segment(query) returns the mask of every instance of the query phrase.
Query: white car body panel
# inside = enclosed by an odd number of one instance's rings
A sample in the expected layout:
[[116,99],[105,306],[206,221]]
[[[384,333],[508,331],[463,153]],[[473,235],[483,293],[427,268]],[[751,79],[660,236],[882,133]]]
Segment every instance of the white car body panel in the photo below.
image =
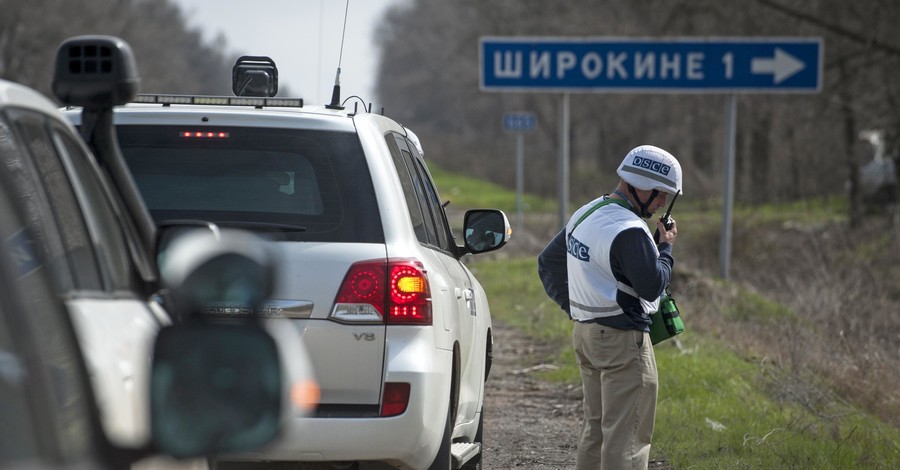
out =
[[145,443],[149,437],[149,412],[147,408],[149,387],[149,371],[152,347],[160,325],[146,302],[133,299],[104,299],[76,298],[65,301],[82,346],[91,379],[97,398],[103,424],[108,437],[118,444],[136,445]]
[[447,404],[440,400],[431,401],[430,397],[442,396],[450,385],[449,376],[441,365],[450,361],[452,353],[446,350],[436,355],[423,353],[434,349],[430,327],[410,327],[389,332],[386,381],[410,382],[412,388],[410,396],[419,398],[410,401],[407,411],[403,415],[386,418],[352,418],[326,419],[309,417],[296,419],[286,424],[284,434],[275,442],[260,452],[247,453],[236,457],[243,459],[320,461],[375,460],[391,461],[406,468],[426,468],[431,463],[440,441],[442,426],[433,423],[443,423],[447,412]]
[[[352,244],[277,242],[275,248],[283,261],[280,265],[282,270],[277,277],[277,286],[272,298],[279,300],[298,300],[313,303],[310,319],[295,319],[291,321],[308,350],[317,352],[311,359],[315,375],[321,389],[323,403],[356,403],[377,405],[380,399],[385,332],[385,325],[344,325],[328,320],[339,285],[351,264],[360,260],[384,258],[385,252],[383,245],[371,244]],[[359,382],[372,384],[369,388],[360,389]]]

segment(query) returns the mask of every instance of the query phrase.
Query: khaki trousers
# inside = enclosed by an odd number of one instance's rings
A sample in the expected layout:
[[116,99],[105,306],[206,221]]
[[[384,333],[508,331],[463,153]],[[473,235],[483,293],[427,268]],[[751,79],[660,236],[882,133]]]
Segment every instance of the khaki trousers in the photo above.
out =
[[584,393],[582,430],[577,449],[576,469],[581,470],[604,470],[647,469],[657,403],[658,377],[654,353],[648,334],[633,330],[620,330],[596,324],[576,322],[573,331],[573,343],[580,368]]

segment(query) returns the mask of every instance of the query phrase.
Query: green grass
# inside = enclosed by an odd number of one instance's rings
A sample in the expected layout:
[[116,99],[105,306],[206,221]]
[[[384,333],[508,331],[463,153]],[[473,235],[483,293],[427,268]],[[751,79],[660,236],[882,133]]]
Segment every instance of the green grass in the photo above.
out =
[[[743,226],[792,226],[796,228],[808,228],[833,223],[846,221],[848,211],[846,198],[836,196],[828,199],[812,199],[783,204],[746,205],[738,204],[733,207],[731,214],[733,227],[743,224]],[[673,211],[673,216],[683,227],[690,227],[691,233],[717,233],[722,229],[723,213],[722,201],[717,199],[696,201],[686,198],[678,200]]]
[[[653,458],[665,457],[677,469],[750,469],[791,468],[840,469],[900,469],[900,431],[873,418],[834,398],[812,404],[784,392],[783,380],[796,380],[772,365],[748,360],[713,338],[704,337],[691,331],[690,316],[686,314],[687,332],[680,336],[681,350],[671,341],[655,346],[660,378],[659,403],[654,440]],[[560,353],[555,362],[561,369],[545,373],[545,378],[578,384],[579,377],[570,341],[571,325],[567,317],[544,293],[536,273],[536,259],[530,258],[475,260],[471,266],[488,293],[493,318],[538,339],[558,345]],[[789,315],[784,308],[745,293],[750,310],[758,308],[763,317]]]
[[[751,222],[755,224],[780,224],[789,223],[802,226],[833,222],[845,221],[847,212],[847,200],[839,195],[829,198],[805,200],[784,204],[770,204],[749,206],[737,205],[733,208],[732,218]],[[428,166],[443,200],[449,200],[454,208],[498,208],[509,214],[516,213],[516,191],[492,183],[442,169],[431,161]],[[687,198],[680,198],[676,204],[673,213],[677,220],[682,220],[695,231],[718,230],[722,222],[722,201],[714,199],[694,201]],[[558,209],[558,202],[554,199],[543,198],[525,193],[523,200],[523,211],[528,212],[555,213]],[[577,209],[578,202],[570,201],[570,208]]]
[[707,469],[808,468],[824,469],[895,468],[900,461],[900,432],[839,401],[811,404],[796,397],[773,396],[773,391],[784,389],[777,384],[784,374],[771,366],[748,361],[713,339],[686,334],[681,340],[688,353],[684,353],[672,344],[657,345],[656,355],[660,378],[659,404],[656,424],[655,443],[675,468]]
[[732,316],[738,320],[743,320],[756,319],[766,321],[773,324],[778,323],[784,324],[797,321],[797,316],[788,308],[757,293],[744,289],[738,289],[736,300],[728,306],[728,308],[723,314]]
[[[508,214],[514,214],[516,210],[516,194],[514,190],[510,190],[487,182],[458,174],[445,171],[433,163],[429,163],[429,169],[441,195],[444,201],[449,200],[452,206],[458,208],[494,208],[503,210]],[[547,212],[555,210],[556,206],[555,202],[525,193],[523,197],[523,212]]]

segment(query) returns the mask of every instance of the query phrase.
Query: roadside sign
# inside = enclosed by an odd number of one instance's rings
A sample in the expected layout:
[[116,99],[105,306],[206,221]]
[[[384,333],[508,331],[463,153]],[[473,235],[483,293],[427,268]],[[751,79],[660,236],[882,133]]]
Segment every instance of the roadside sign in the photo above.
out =
[[718,38],[608,38],[481,37],[480,42],[480,86],[483,91],[536,92],[572,92],[759,93],[815,93],[821,89],[823,58],[822,38],[774,38],[760,37]]
[[504,122],[504,130],[524,132],[525,131],[533,131],[536,125],[536,119],[534,113],[526,112],[510,112],[504,114],[503,122]]
[[505,130],[514,132],[516,136],[516,228],[516,232],[521,232],[524,224],[524,134],[531,131],[536,127],[536,118],[534,112],[508,112],[504,114],[503,121]]

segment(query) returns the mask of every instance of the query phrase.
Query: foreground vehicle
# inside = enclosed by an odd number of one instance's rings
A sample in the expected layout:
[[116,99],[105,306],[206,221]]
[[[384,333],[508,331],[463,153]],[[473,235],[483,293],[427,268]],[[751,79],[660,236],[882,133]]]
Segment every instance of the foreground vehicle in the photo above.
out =
[[[272,98],[278,75],[270,61],[253,58],[235,65],[235,90],[245,89],[262,96],[198,97],[162,95],[140,96],[141,103],[117,108],[115,118],[118,137],[129,168],[154,219],[163,226],[170,220],[203,220],[222,226],[248,229],[272,241],[282,262],[274,295],[263,314],[289,319],[307,346],[321,390],[321,402],[313,416],[295,419],[287,425],[284,437],[261,452],[230,455],[228,461],[308,461],[339,462],[382,461],[403,469],[480,467],[484,388],[490,367],[492,342],[490,311],[484,289],[461,261],[463,255],[497,250],[507,242],[510,232],[507,217],[497,209],[467,211],[462,229],[465,244],[458,247],[416,138],[408,129],[383,115],[350,112],[335,104],[308,108],[298,99]],[[230,305],[211,306],[211,314],[239,315]],[[68,117],[82,126],[78,112],[67,111]]]
[[[57,260],[46,259],[47,241],[30,228],[27,218],[31,203],[12,191],[8,172],[0,172],[0,304],[0,469],[121,469],[160,452],[176,458],[201,457],[219,452],[249,450],[264,444],[276,435],[284,408],[283,379],[276,342],[253,320],[237,326],[193,324],[163,327],[146,355],[149,370],[147,400],[143,404],[153,425],[149,442],[132,446],[113,442],[101,424],[98,406],[74,326],[57,293]],[[197,260],[169,270],[177,280],[193,278],[193,284],[220,285],[225,281],[243,283],[250,303],[263,297],[270,287],[266,278],[255,276],[239,280],[222,278],[223,271],[246,273],[248,264],[260,271],[272,270],[271,262],[246,252],[231,250],[215,259]],[[0,95],[38,96],[26,88],[0,81]],[[170,285],[179,287],[172,297],[178,304],[189,306],[193,288],[174,282]],[[222,374],[242,377],[241,383],[224,384],[219,378]],[[16,142],[6,139],[0,152],[5,160]],[[172,249],[177,251],[185,239],[173,240]]]
[[[38,462],[91,460],[100,465],[119,469],[152,454],[151,437],[171,440],[154,444],[175,457],[205,457],[216,452],[250,449],[273,437],[289,403],[280,403],[294,376],[282,382],[277,346],[274,358],[266,349],[273,338],[258,327],[246,327],[247,333],[221,333],[237,342],[248,340],[261,346],[258,357],[236,344],[215,340],[196,358],[197,349],[185,348],[216,337],[214,327],[170,326],[170,312],[188,320],[194,312],[189,307],[176,310],[179,298],[191,298],[191,289],[178,288],[180,295],[170,296],[156,268],[157,243],[155,226],[131,181],[114,141],[111,106],[135,94],[137,81],[128,46],[113,37],[81,37],[65,42],[59,50],[54,88],[63,101],[87,106],[85,117],[92,122],[85,134],[93,153],[50,101],[26,87],[0,80],[0,186],[5,204],[2,208],[2,251],[13,266],[1,281],[5,303],[0,336],[9,335],[0,352],[0,467],[6,468]],[[249,385],[257,384],[258,374],[274,367],[277,374],[267,373],[280,389],[263,393],[261,405],[239,404],[220,396],[234,386],[214,387],[206,373],[218,370],[245,376]],[[184,390],[192,390],[191,397],[200,400],[190,417],[212,434],[179,434],[203,429],[184,425],[183,417],[171,414],[183,408]],[[153,370],[186,373],[186,379],[174,384],[151,375]],[[246,420],[240,429],[218,420],[237,416]],[[192,265],[175,269],[186,279],[194,279]],[[212,285],[225,280],[223,273],[206,277]],[[227,353],[243,351],[245,364]],[[257,417],[269,420],[258,428],[251,426]],[[32,396],[14,400],[23,389]],[[175,237],[168,246],[177,247],[182,237]],[[59,320],[57,311],[65,311],[69,317]],[[168,313],[158,299],[167,298]],[[257,284],[270,279],[250,279]],[[234,436],[224,441],[218,434]]]
[[[46,261],[57,294],[70,314],[80,340],[99,402],[102,421],[107,434],[114,443],[125,446],[139,446],[147,441],[149,434],[148,411],[146,407],[150,353],[153,340],[160,328],[171,323],[171,317],[151,295],[160,288],[153,257],[155,230],[146,210],[128,199],[128,186],[103,169],[102,152],[94,156],[71,125],[61,117],[53,103],[37,93],[9,82],[0,84],[0,147],[3,157],[2,171],[8,180],[7,188],[21,204],[26,227],[40,243],[34,246],[37,256]],[[117,96],[112,93],[101,96],[106,89],[121,91],[119,83],[130,84],[136,93],[129,53],[124,43],[68,43],[57,71],[84,70],[85,77],[75,76],[76,80],[57,77],[54,87],[67,90],[65,98],[100,109],[112,107]],[[87,66],[101,61],[99,46],[106,49],[104,60],[126,70],[122,73],[88,73]],[[99,133],[105,126],[99,122],[95,127]],[[68,47],[73,49],[70,64]]]

